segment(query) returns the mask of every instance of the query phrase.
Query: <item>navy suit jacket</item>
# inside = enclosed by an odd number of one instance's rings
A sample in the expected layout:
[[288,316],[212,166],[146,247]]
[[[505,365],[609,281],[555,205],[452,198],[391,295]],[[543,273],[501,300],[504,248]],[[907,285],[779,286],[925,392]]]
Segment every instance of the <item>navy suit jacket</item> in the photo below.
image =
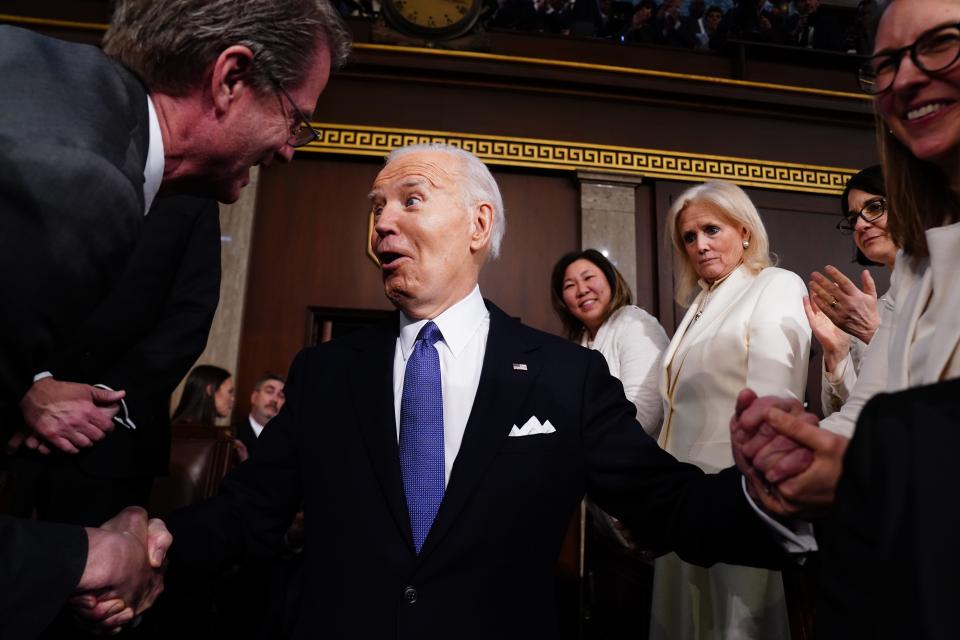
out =
[[[298,354],[285,387],[287,402],[262,435],[255,454],[226,479],[223,496],[172,515],[167,522],[176,540],[170,562],[171,590],[178,579],[217,568],[242,554],[265,552],[278,542],[303,499],[308,549],[304,603],[294,637],[435,638],[543,638],[556,636],[554,570],[569,519],[586,491],[606,510],[632,525],[642,546],[676,550],[689,561],[707,565],[719,561],[771,566],[779,563],[783,555],[745,499],[736,469],[706,476],[695,466],[679,463],[648,437],[635,419],[635,410],[599,353],[522,325],[490,304],[490,330],[476,398],[439,512],[419,556],[414,551],[399,462],[392,379],[398,322],[354,333]],[[532,414],[555,425],[556,433],[509,438],[512,425],[523,425]]]

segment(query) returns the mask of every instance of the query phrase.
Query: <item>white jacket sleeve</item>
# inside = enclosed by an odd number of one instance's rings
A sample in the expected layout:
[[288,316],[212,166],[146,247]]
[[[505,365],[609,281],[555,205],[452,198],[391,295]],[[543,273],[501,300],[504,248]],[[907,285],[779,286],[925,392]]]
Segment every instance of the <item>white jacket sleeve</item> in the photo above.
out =
[[616,352],[619,362],[619,377],[623,385],[626,397],[636,406],[638,420],[648,434],[656,438],[660,430],[663,416],[663,405],[659,390],[659,379],[663,352],[669,343],[666,333],[658,321],[652,316],[641,309],[635,307],[621,315],[616,338]]
[[748,335],[746,386],[754,390],[759,396],[770,395],[782,396],[787,395],[802,400],[805,392],[811,340],[811,330],[802,305],[802,297],[807,294],[805,283],[795,274],[781,269],[768,269],[760,274],[767,281],[751,316]]

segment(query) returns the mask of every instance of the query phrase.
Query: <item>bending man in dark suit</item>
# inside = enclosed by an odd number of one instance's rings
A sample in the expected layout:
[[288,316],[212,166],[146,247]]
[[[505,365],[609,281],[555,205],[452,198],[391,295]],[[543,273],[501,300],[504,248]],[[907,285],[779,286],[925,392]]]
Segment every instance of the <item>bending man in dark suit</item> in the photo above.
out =
[[[103,49],[64,42],[12,27],[0,27],[0,205],[5,228],[0,237],[0,293],[17,304],[0,305],[0,420],[9,431],[18,403],[37,377],[50,370],[51,360],[76,322],[85,320],[114,285],[137,240],[144,216],[157,193],[189,193],[233,203],[248,180],[250,166],[290,160],[295,147],[316,137],[303,113],[312,113],[332,67],[344,62],[350,42],[341,21],[326,0],[251,0],[240,5],[229,0],[121,0],[116,7]],[[70,405],[61,417],[44,423],[27,446],[52,446],[71,453],[100,439],[108,428],[121,395],[82,385],[58,388],[54,401]]]
[[[239,5],[229,0],[119,0],[103,49],[66,43],[12,27],[0,27],[0,209],[4,231],[0,236],[0,292],[7,303],[0,306],[0,427],[3,440],[20,424],[20,401],[38,375],[48,370],[74,324],[85,320],[113,287],[137,239],[144,214],[160,190],[236,200],[252,165],[290,160],[295,147],[315,137],[304,113],[312,113],[332,67],[344,62],[350,43],[341,21],[326,0],[248,0]],[[123,394],[63,383],[48,400],[63,409],[24,440],[27,446],[74,451],[91,445],[109,431]],[[51,566],[79,566],[92,558],[83,528],[20,523],[4,517],[0,523],[7,535],[0,536],[0,561],[48,554]],[[0,590],[13,616],[3,622],[14,625],[36,595],[58,606],[78,587],[39,589],[50,583],[42,573],[0,574]],[[20,534],[26,531],[47,531],[46,536]],[[124,604],[140,605],[140,598]]]
[[265,552],[278,541],[303,500],[308,549],[305,594],[295,637],[444,638],[556,638],[553,572],[569,517],[586,491],[607,511],[636,528],[643,546],[676,551],[690,562],[777,565],[784,556],[769,528],[747,500],[736,468],[709,476],[662,451],[635,420],[635,409],[599,354],[520,324],[481,297],[477,283],[484,262],[497,254],[504,231],[503,206],[494,178],[475,156],[448,146],[396,150],[376,179],[371,196],[375,225],[370,242],[380,261],[386,294],[399,311],[391,323],[300,352],[285,386],[287,403],[265,432],[256,452],[226,479],[222,497],[172,515],[167,523],[175,537],[169,573],[171,580],[212,569],[242,554]]

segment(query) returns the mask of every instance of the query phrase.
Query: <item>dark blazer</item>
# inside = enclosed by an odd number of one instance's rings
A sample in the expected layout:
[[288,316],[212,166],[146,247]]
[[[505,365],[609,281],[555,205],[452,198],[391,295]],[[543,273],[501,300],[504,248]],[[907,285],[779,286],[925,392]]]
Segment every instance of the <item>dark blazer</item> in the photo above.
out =
[[0,637],[4,640],[26,640],[34,638],[50,623],[72,593],[84,570],[87,552],[87,538],[83,527],[22,520],[0,515]]
[[822,552],[821,602],[817,611],[818,638],[862,639],[887,638],[945,639],[956,637],[957,576],[960,571],[960,547],[957,543],[960,513],[955,504],[958,486],[955,468],[960,442],[960,380],[953,380],[891,394],[879,394],[864,407],[844,459],[844,470],[839,483],[832,516],[819,539]]
[[[709,476],[663,452],[634,419],[635,410],[600,354],[522,325],[489,303],[490,330],[476,398],[439,512],[419,557],[414,551],[399,462],[392,379],[398,323],[358,332],[299,353],[292,366],[283,409],[264,432],[257,452],[227,478],[222,497],[172,515],[167,522],[176,540],[170,565],[172,590],[177,580],[224,563],[244,552],[261,552],[279,540],[303,499],[308,549],[304,603],[294,637],[431,638],[549,638],[557,635],[553,573],[568,521],[586,491],[605,509],[633,526],[642,546],[676,550],[690,562],[770,564],[780,561],[781,552],[744,498],[740,475],[733,469]],[[533,415],[554,425],[557,433],[508,438],[512,425],[523,425]]]
[[85,318],[114,283],[137,238],[144,214],[143,173],[149,139],[146,90],[136,77],[95,47],[64,42],[12,27],[0,26],[0,212],[3,228],[0,238],[0,294],[6,302],[0,309],[0,410],[13,407],[32,382],[32,376],[48,367],[48,357],[77,318]]
[[215,201],[184,196],[158,198],[144,222],[142,233],[116,285],[98,307],[69,335],[51,361],[49,369],[57,379],[105,385],[126,391],[126,403],[137,430],[117,426],[106,439],[76,456],[77,463],[87,474],[104,478],[153,476],[166,473],[170,447],[169,396],[203,351],[219,298],[220,270],[220,239],[219,208]]
[[233,429],[235,437],[239,440],[246,446],[248,453],[252,454],[257,447],[259,442],[258,438],[254,432],[249,420],[249,415],[244,415],[243,417],[234,422]]

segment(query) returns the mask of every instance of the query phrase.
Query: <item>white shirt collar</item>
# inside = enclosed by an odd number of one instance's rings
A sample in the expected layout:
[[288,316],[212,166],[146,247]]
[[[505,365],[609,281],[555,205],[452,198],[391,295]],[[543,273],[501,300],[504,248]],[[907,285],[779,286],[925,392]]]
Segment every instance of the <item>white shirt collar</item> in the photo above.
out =
[[264,427],[265,426],[261,425],[254,419],[252,413],[248,417],[250,425],[254,432],[255,437],[259,438],[262,431],[263,431]]
[[[490,315],[484,303],[477,284],[465,298],[448,308],[432,320],[440,330],[445,343],[454,357],[458,356],[478,329],[482,321]],[[407,360],[420,329],[431,319],[412,320],[400,312],[400,334],[399,341],[403,359]]]
[[162,182],[165,161],[163,141],[158,117],[152,100],[148,93],[147,98],[149,129],[149,136],[148,149],[144,172],[144,183],[143,187],[145,208],[145,214],[148,213],[159,190]]

